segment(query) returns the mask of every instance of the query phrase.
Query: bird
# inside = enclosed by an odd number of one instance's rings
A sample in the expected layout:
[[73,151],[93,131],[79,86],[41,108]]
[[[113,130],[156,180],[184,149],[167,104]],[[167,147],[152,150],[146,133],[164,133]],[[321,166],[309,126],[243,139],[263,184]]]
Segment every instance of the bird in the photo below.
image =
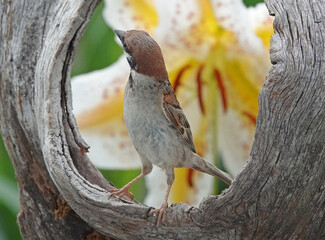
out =
[[157,228],[160,224],[165,222],[169,194],[175,177],[174,172],[174,168],[191,168],[217,177],[229,185],[232,183],[232,178],[226,173],[221,170],[198,155],[195,148],[189,122],[184,114],[176,97],[175,93],[169,80],[162,52],[158,44],[146,31],[140,30],[114,30],[123,45],[123,49],[130,67],[130,75],[125,87],[123,111],[125,124],[133,144],[140,157],[142,165],[141,174],[120,189],[116,189],[110,190],[111,196],[121,197],[126,196],[133,198],[133,195],[129,191],[130,186],[143,177],[151,172],[154,164],[164,170],[167,178],[167,190],[160,209],[153,209],[148,213],[157,215]]

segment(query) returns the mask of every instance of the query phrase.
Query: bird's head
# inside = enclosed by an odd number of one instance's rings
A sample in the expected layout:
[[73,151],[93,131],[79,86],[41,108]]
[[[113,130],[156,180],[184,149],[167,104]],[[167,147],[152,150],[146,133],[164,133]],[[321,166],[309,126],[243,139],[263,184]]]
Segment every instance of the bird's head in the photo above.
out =
[[151,77],[158,81],[164,81],[168,79],[168,76],[163,57],[161,50],[159,46],[156,41],[151,38],[147,32],[140,30],[128,30],[130,31],[115,30],[116,35],[118,36],[121,41],[123,45],[123,49],[127,56],[127,59],[132,70],[144,75]]

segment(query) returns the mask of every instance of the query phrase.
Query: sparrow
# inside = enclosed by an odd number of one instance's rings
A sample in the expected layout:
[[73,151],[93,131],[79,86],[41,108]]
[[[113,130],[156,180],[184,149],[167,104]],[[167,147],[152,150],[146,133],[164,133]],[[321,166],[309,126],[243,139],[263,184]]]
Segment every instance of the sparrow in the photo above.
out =
[[112,196],[122,197],[124,194],[131,198],[134,196],[129,192],[129,187],[138,180],[151,172],[153,164],[164,170],[167,178],[167,191],[161,207],[150,211],[149,214],[158,213],[157,220],[157,226],[165,221],[166,211],[168,207],[168,198],[174,179],[174,168],[190,168],[215,176],[219,178],[229,185],[233,182],[230,176],[202,158],[196,152],[190,126],[182,110],[171,85],[165,65],[163,55],[159,46],[153,38],[151,38],[147,32],[140,30],[131,30],[127,31],[115,30],[115,32],[122,44],[126,57],[131,69],[129,78],[125,88],[123,113],[124,111],[124,120],[130,137],[134,146],[140,157],[142,164],[142,169],[141,174],[120,189],[110,190]]

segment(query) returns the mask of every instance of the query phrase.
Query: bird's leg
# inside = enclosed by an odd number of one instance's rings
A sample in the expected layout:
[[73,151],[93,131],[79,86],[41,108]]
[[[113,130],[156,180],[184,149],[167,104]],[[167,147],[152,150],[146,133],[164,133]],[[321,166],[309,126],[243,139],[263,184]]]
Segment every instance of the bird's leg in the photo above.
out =
[[151,172],[152,168],[152,164],[150,163],[143,162],[142,170],[141,174],[132,180],[120,189],[115,189],[107,191],[111,193],[110,197],[109,195],[109,200],[112,196],[116,196],[120,198],[124,195],[126,195],[130,198],[133,199],[133,195],[134,194],[130,193],[129,188],[137,181],[143,177]]
[[157,227],[159,226],[160,222],[164,222],[165,221],[166,211],[168,207],[168,199],[170,191],[172,185],[168,185],[168,186],[164,200],[160,208],[158,209],[154,209],[149,212],[149,214],[156,213],[158,213],[157,220]]
[[120,189],[115,189],[107,191],[111,193],[112,193],[109,198],[109,199],[113,196],[123,197],[121,196],[126,195],[130,198],[133,199],[133,195],[134,194],[130,193],[129,189],[131,186],[133,184],[140,179],[146,175],[147,174],[142,173],[141,174],[132,180]]
[[173,168],[171,169],[166,169],[167,181],[168,186],[164,200],[160,208],[158,209],[154,209],[149,212],[149,214],[156,213],[158,212],[157,221],[156,226],[159,227],[160,222],[164,222],[165,221],[166,211],[168,207],[168,199],[173,182],[175,177],[174,174],[174,170]]

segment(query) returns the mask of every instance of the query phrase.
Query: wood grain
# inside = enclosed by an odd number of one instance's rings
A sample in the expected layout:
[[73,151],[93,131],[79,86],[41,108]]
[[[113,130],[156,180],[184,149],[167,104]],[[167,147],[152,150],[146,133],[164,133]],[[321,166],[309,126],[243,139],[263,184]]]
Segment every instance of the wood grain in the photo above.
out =
[[148,215],[149,207],[135,201],[124,201],[114,198],[108,199],[109,195],[106,190],[113,188],[89,161],[85,153],[88,147],[79,134],[72,111],[71,99],[70,72],[74,53],[88,21],[98,1],[59,1],[18,1],[2,0],[0,8],[1,23],[0,114],[1,134],[15,169],[20,191],[21,210],[17,219],[24,239],[105,239],[104,235],[118,239],[325,239],[325,233],[325,130],[324,35],[325,29],[324,0],[268,0],[267,5],[271,15],[275,17],[270,51],[272,66],[259,95],[259,108],[255,138],[248,163],[243,170],[235,179],[231,187],[220,195],[205,198],[197,208],[181,203],[171,206],[167,212],[167,223],[159,228],[155,227],[155,217]]

